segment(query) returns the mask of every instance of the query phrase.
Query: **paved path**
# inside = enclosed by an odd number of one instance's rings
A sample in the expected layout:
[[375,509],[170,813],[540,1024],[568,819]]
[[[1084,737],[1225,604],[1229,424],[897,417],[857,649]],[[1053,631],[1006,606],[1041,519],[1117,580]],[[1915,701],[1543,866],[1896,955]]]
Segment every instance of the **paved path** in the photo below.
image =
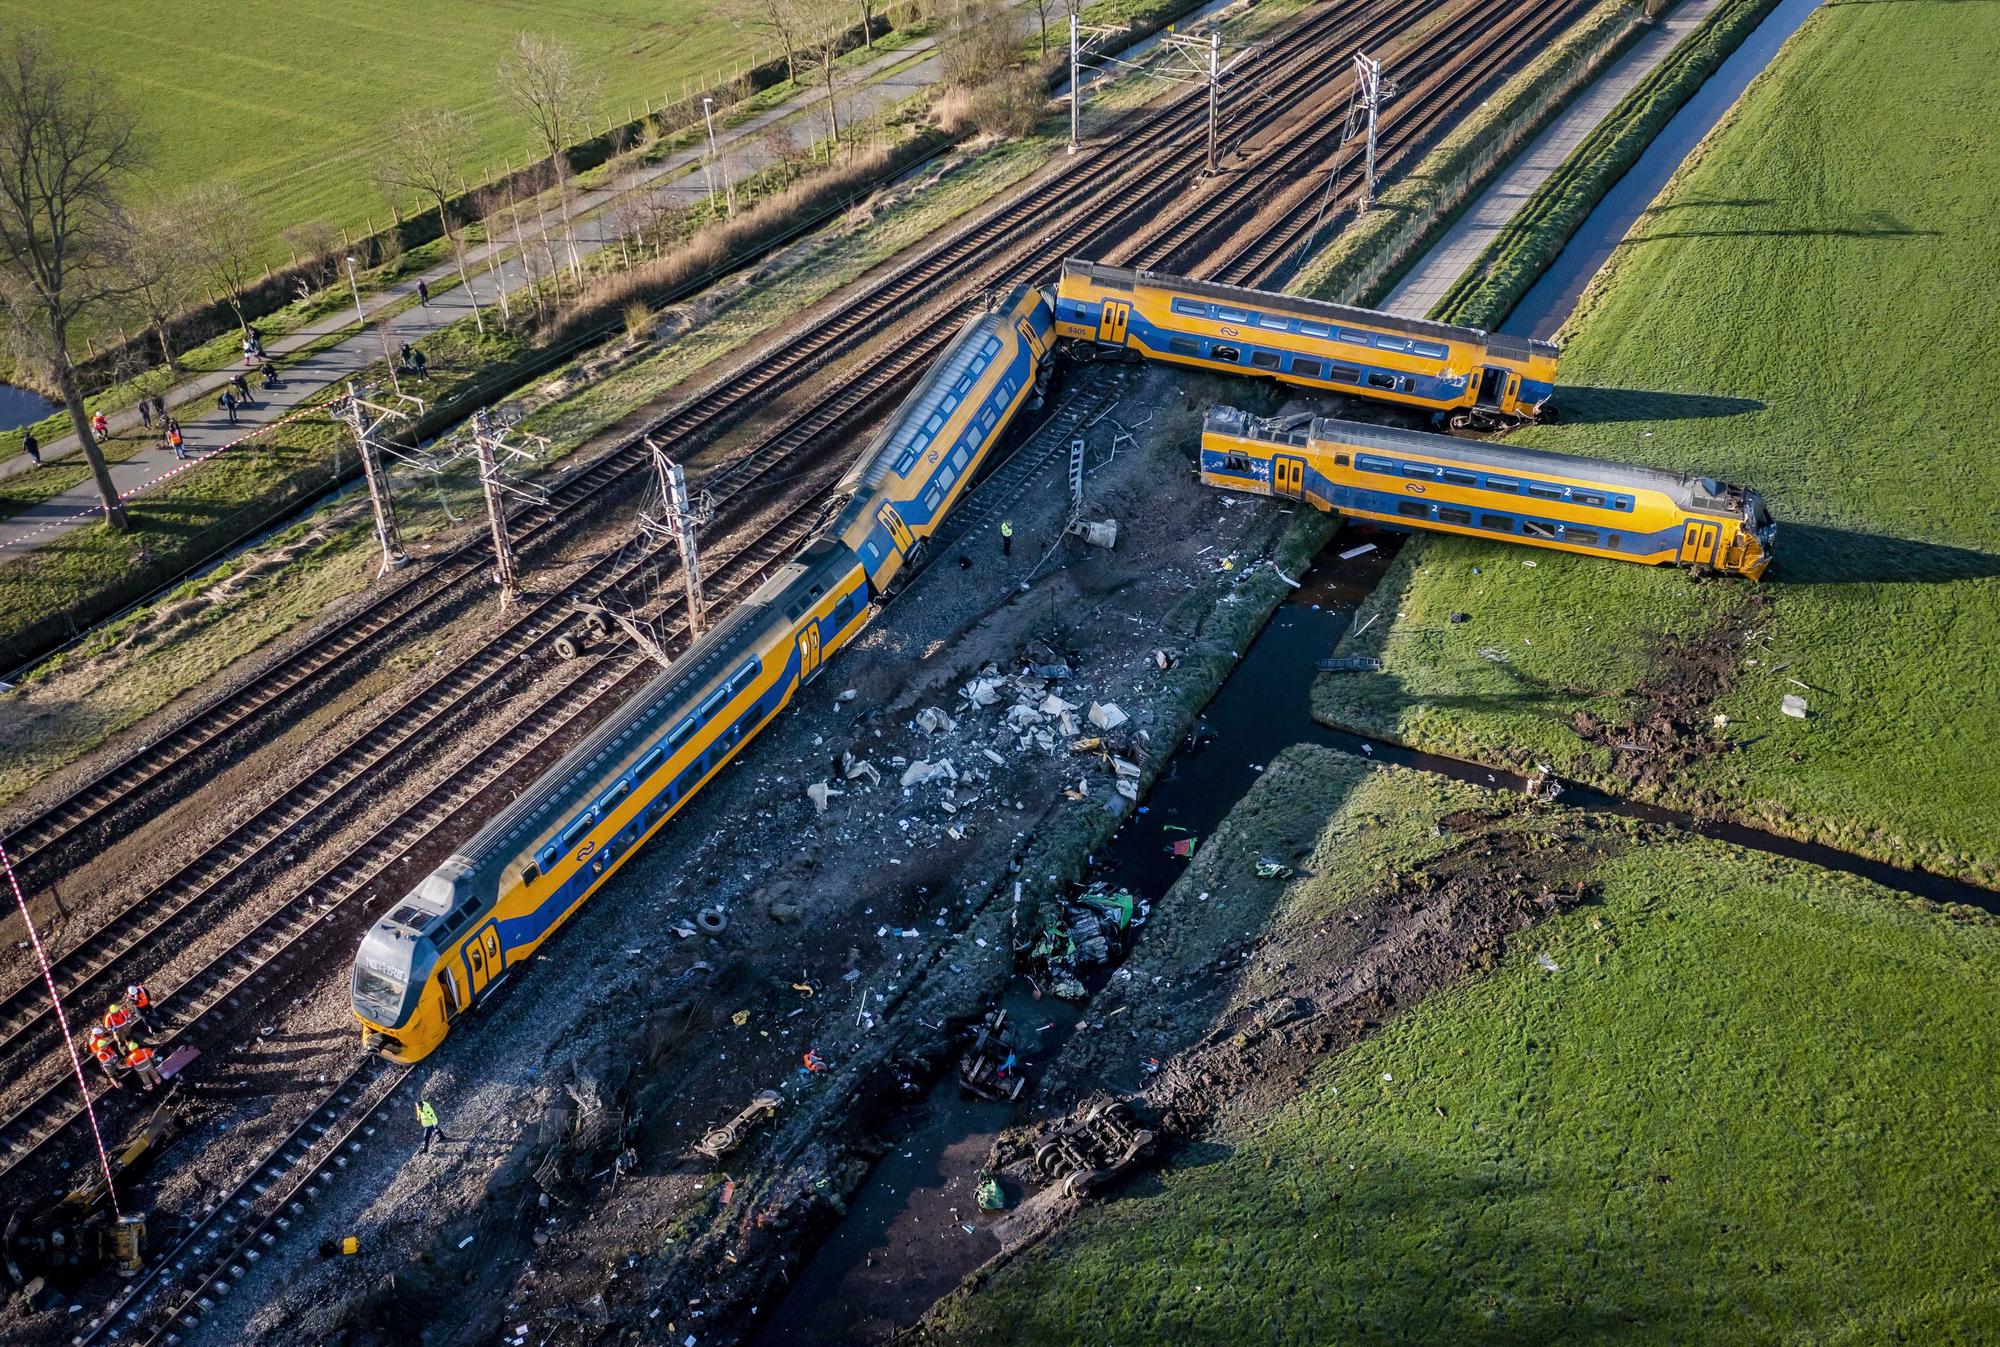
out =
[[[352,304],[297,332],[267,341],[267,350],[282,367],[283,357],[335,332],[351,331],[349,338],[282,370],[284,388],[266,393],[247,372],[258,405],[240,412],[235,428],[215,403],[232,370],[199,377],[167,393],[168,408],[181,420],[190,460],[184,463],[156,444],[111,467],[120,496],[128,499],[296,412],[305,400],[382,358],[382,340],[373,330],[359,331]],[[842,126],[865,119],[937,81],[940,73],[932,39],[924,39],[847,70],[839,98]],[[609,187],[581,194],[573,208],[576,214],[597,213],[577,222],[577,251],[586,256],[615,241],[613,211],[602,209],[639,189],[663,192],[686,204],[706,193],[699,146],[674,155]],[[734,182],[769,166],[777,157],[764,134],[780,121],[803,118],[791,139],[803,146],[825,135],[824,94],[817,91],[767,109],[728,129],[718,128],[722,162]],[[101,505],[89,477],[76,486],[0,522],[0,560],[18,556],[72,528],[101,518]],[[421,345],[426,337],[472,315],[466,286],[435,293],[428,305],[388,318],[391,342]],[[436,287],[457,279],[456,265],[448,262],[362,298],[368,320],[414,297],[419,278]],[[492,309],[498,287],[486,268],[489,253],[497,257],[513,247],[511,230],[506,237],[467,251],[471,295]],[[512,295],[527,279],[518,261],[500,261],[500,284]],[[18,450],[18,435],[8,435],[13,456],[0,466],[0,477],[33,467]],[[72,434],[43,447],[45,462],[78,451]],[[140,426],[135,409],[108,416],[114,434]],[[557,237],[557,213],[548,212],[551,236]],[[423,387],[406,383],[406,390],[422,397]]]
[[1423,318],[1473,265],[1499,232],[1613,108],[1722,2],[1718,0],[1684,0],[1591,84],[1502,174],[1461,216],[1443,238],[1395,288],[1381,307],[1393,313]]

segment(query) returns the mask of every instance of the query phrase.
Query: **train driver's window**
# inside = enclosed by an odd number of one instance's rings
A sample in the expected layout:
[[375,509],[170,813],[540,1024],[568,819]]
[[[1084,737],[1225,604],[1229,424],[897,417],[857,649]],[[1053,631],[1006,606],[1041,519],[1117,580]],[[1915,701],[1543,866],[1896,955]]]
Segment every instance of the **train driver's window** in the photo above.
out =
[[1350,455],[1342,453],[1335,456],[1335,464],[1339,467],[1345,467],[1349,466],[1350,460]]

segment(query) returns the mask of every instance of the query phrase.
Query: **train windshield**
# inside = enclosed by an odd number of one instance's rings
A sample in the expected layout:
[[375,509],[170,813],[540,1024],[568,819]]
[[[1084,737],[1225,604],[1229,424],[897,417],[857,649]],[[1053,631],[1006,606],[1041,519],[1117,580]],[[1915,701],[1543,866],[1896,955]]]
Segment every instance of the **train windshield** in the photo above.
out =
[[365,1017],[380,1023],[394,1024],[399,1018],[407,984],[400,970],[364,955],[354,966],[352,993],[355,1006]]

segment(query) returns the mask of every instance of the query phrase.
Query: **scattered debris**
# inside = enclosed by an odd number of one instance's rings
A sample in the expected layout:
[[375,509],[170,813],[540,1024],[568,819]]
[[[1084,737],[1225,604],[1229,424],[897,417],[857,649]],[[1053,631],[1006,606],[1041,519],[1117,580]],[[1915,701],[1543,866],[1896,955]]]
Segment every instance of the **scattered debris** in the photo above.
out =
[[1079,537],[1088,544],[1110,550],[1115,550],[1119,528],[1116,520],[1089,521],[1079,519],[1071,522],[1067,531],[1072,536]]
[[1781,713],[1792,718],[1803,719],[1807,718],[1808,710],[1806,699],[1798,694],[1785,694],[1781,701]]
[[1009,1102],[1018,1099],[1026,1083],[1025,1076],[1020,1073],[1015,1041],[1006,1027],[1006,1010],[995,1010],[987,1015],[970,1033],[969,1042],[958,1063],[958,1078],[961,1091],[995,1102]]
[[1355,656],[1322,658],[1316,662],[1316,669],[1320,672],[1378,672],[1382,667],[1381,660],[1370,657]]
[[1114,730],[1126,724],[1130,718],[1114,703],[1101,703],[1092,702],[1086,715],[1091,723],[1106,731]]
[[696,1145],[695,1150],[711,1159],[718,1159],[737,1148],[766,1114],[773,1114],[783,1102],[783,1096],[774,1090],[767,1089],[759,1092],[728,1122],[706,1133]]
[[1254,871],[1257,877],[1269,879],[1289,879],[1294,877],[1297,873],[1293,867],[1284,864],[1273,858],[1266,856],[1259,856],[1254,863]]
[[1339,557],[1343,560],[1350,560],[1377,550],[1377,544],[1370,542],[1340,552]]
[[1560,971],[1560,966],[1547,951],[1543,951],[1538,954],[1537,963],[1545,972],[1556,973]]
[[1006,1209],[1008,1204],[1004,1190],[998,1179],[989,1175],[981,1180],[975,1190],[975,1200],[982,1210],[997,1211]]
[[955,727],[955,720],[941,709],[936,707],[926,707],[918,713],[916,720],[917,726],[925,732],[934,734],[951,732]]
[[818,813],[823,814],[827,811],[830,796],[835,793],[824,780],[808,785],[806,792]]

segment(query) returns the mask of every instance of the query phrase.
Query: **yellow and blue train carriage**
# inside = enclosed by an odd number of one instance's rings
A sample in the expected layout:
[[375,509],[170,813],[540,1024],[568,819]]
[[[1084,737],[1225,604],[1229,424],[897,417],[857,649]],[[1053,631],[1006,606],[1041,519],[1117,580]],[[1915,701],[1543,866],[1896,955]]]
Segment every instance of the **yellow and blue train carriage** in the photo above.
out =
[[1554,344],[1344,305],[1072,259],[1065,263],[1055,294],[1055,330],[1059,337],[1124,349],[1148,358],[1234,374],[1268,377],[1280,382],[1429,410],[1454,429],[1504,427],[1538,416],[1554,391],[1559,348]]
[[865,574],[853,554],[829,538],[816,544],[769,581],[486,826],[365,935],[353,966],[352,999],[357,1016],[388,1057],[414,1062],[435,1049],[458,1017],[493,992],[507,971],[531,955],[817,673],[822,661],[857,635],[872,610]]
[[1023,287],[969,322],[844,478],[834,519],[800,554],[453,855],[364,936],[352,970],[351,997],[366,1038],[397,1060],[416,1061],[440,1045],[455,1020],[486,997],[743,747],[866,622],[874,601],[911,564],[1044,377],[1053,319],[1041,293]]
[[1521,544],[1650,564],[1676,563],[1759,579],[1772,560],[1776,527],[1759,492],[1707,478],[1569,455],[1332,419],[1299,416],[1265,420],[1230,407],[1214,407],[1205,420],[1200,459],[1201,481],[1224,489],[1303,500],[1323,510],[1393,526],[1498,538]]
[[929,372],[876,434],[848,474],[835,488],[835,499],[845,498],[831,531],[861,558],[877,592],[886,592],[906,566],[914,565],[946,515],[970,484],[1020,408],[1039,396],[1046,379],[1054,322],[1044,294],[1029,286],[1012,288],[991,310],[968,321]]

